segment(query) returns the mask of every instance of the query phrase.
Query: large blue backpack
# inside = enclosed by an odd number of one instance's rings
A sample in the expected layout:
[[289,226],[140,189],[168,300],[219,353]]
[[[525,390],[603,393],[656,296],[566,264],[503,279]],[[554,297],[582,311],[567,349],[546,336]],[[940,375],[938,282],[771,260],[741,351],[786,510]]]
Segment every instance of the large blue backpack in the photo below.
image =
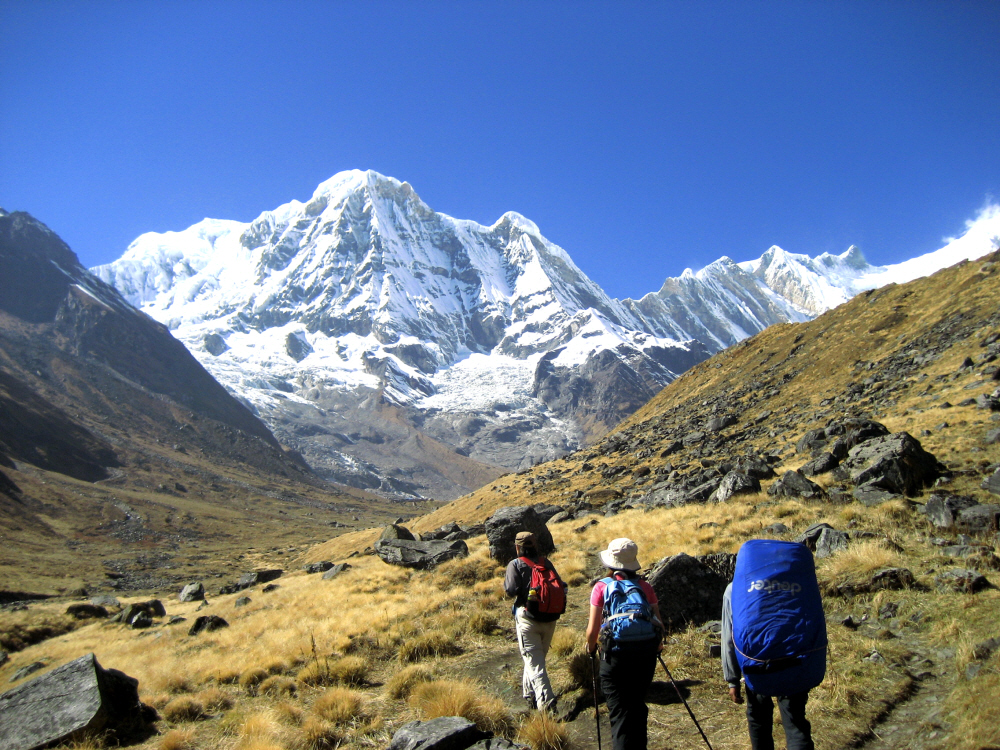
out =
[[612,652],[628,646],[645,642],[652,642],[661,636],[662,628],[654,617],[652,607],[637,580],[627,579],[606,578],[601,580],[607,585],[604,594],[603,621],[600,632],[600,641],[605,652]]
[[825,675],[827,642],[826,625],[812,554],[807,547],[799,543],[770,540],[750,540],[743,544],[737,555],[731,598],[734,642],[738,661],[747,686],[756,693],[773,696],[801,693],[819,685]]

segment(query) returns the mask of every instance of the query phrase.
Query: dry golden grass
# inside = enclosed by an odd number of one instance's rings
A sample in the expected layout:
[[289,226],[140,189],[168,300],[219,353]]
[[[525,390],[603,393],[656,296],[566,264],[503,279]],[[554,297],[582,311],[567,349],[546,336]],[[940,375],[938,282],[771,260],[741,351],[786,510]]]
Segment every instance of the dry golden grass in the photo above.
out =
[[564,724],[554,719],[548,712],[540,711],[531,714],[519,728],[516,737],[517,741],[527,745],[533,750],[566,750],[569,746],[569,739],[567,730]]
[[265,695],[274,697],[294,695],[297,691],[298,685],[296,681],[290,678],[280,675],[273,675],[261,682],[257,688],[257,692],[261,695]]
[[50,638],[70,632],[87,623],[55,610],[50,605],[40,612],[19,611],[9,612],[0,612],[0,651],[17,652],[33,644],[42,642]]
[[333,723],[312,717],[308,717],[301,726],[301,745],[304,750],[331,750],[339,746],[343,738],[341,730]]
[[583,647],[584,641],[582,634],[578,631],[565,627],[557,626],[554,633],[550,647],[550,652],[558,657],[563,657],[568,655],[574,651],[574,649]]
[[406,667],[393,674],[386,684],[386,694],[393,699],[404,699],[408,698],[413,689],[418,683],[434,681],[434,674],[426,665],[414,664]]
[[224,711],[229,710],[233,705],[233,700],[226,692],[216,687],[210,687],[197,694],[196,698],[205,706],[206,710],[213,712]]
[[335,687],[326,691],[314,701],[311,711],[319,718],[337,724],[345,724],[358,717],[362,716],[363,697],[361,693],[345,688]]
[[172,722],[178,722],[193,721],[205,718],[206,716],[204,704],[200,701],[189,695],[182,695],[174,698],[162,708],[162,714],[165,719]]
[[416,634],[410,637],[400,644],[398,652],[400,660],[404,662],[413,662],[428,657],[453,655],[461,653],[461,649],[451,634],[444,630],[432,630],[432,631]]
[[480,686],[469,680],[436,680],[431,682],[423,682],[414,687],[409,698],[409,703],[420,711],[422,716],[427,719],[443,716],[462,716],[473,722],[483,731],[490,731],[499,736],[510,737],[513,727],[511,714],[502,700],[485,692]]
[[499,618],[494,610],[479,608],[472,611],[467,617],[466,625],[470,632],[485,635],[489,635],[501,627]]
[[259,667],[254,667],[242,673],[239,678],[239,685],[250,693],[256,695],[258,686],[270,676],[268,671]]
[[195,750],[196,746],[194,741],[195,733],[193,729],[173,729],[164,734],[160,740],[158,746],[159,750]]
[[593,658],[584,651],[580,650],[575,652],[569,658],[566,663],[567,670],[570,678],[570,689],[583,689],[592,690],[594,663]]
[[894,567],[905,567],[906,559],[903,555],[888,546],[882,540],[863,540],[852,544],[845,550],[839,552],[829,558],[818,561],[818,575],[828,591],[835,590],[837,586],[862,584],[870,580],[872,575],[879,570]]

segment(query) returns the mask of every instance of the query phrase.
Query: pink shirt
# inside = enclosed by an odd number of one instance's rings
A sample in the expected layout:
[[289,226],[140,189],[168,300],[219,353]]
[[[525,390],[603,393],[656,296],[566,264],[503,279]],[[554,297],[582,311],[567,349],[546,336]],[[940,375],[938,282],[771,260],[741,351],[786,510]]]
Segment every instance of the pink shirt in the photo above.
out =
[[[599,580],[594,586],[590,600],[590,605],[603,609],[605,591],[607,585],[603,580]],[[656,594],[652,587],[647,581],[639,579],[637,582],[644,593],[650,605],[658,605],[658,600]],[[616,576],[620,580],[624,579]]]

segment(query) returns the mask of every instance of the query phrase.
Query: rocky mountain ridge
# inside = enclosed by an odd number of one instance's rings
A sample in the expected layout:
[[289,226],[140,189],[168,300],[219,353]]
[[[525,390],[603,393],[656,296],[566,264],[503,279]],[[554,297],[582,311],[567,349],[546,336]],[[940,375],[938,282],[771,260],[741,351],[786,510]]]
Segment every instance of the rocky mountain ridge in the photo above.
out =
[[319,186],[308,202],[293,201],[246,224],[208,219],[182,232],[143,235],[115,262],[92,270],[135,305],[169,326],[214,376],[262,417],[284,443],[297,448],[324,477],[398,496],[454,497],[509,469],[519,469],[562,454],[599,437],[693,364],[775,323],[804,320],[879,282],[886,270],[868,265],[858,249],[812,259],[771,247],[759,260],[738,264],[725,257],[696,273],[690,270],[639,300],[612,300],[528,219],[510,212],[489,227],[435,213],[406,184],[373,172],[342,172]]

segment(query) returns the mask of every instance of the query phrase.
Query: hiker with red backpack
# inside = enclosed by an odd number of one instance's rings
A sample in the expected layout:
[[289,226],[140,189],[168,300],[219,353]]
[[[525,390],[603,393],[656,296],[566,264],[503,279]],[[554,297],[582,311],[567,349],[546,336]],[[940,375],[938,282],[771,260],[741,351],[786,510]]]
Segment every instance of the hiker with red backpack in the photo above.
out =
[[629,538],[620,538],[611,541],[606,549],[600,553],[601,562],[608,568],[608,576],[596,582],[592,591],[590,613],[586,634],[588,653],[595,658],[599,645],[601,653],[599,673],[601,689],[605,696],[611,724],[614,750],[645,750],[647,745],[647,726],[648,710],[645,700],[655,670],[657,657],[662,646],[663,628],[655,592],[650,584],[638,576],[637,544]]
[[523,661],[522,692],[529,709],[556,710],[556,701],[546,669],[546,658],[552,639],[558,617],[566,610],[566,586],[549,560],[538,551],[535,535],[524,530],[515,536],[516,557],[507,564],[503,587],[507,595],[515,598],[512,608],[520,651]]

